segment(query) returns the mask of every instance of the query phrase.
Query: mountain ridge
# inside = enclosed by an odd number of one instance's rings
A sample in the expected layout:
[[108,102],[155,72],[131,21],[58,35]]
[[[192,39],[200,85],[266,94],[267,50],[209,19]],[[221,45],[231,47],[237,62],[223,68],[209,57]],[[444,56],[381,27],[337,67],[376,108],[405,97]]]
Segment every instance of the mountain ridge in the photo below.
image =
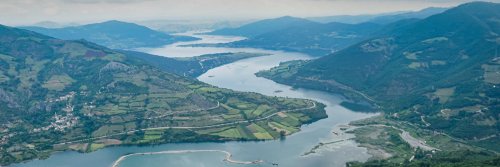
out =
[[[383,110],[386,114],[383,118],[404,122],[408,122],[420,128],[445,133],[464,140],[475,146],[498,151],[498,136],[477,143],[476,139],[498,134],[498,122],[500,118],[495,113],[499,108],[499,72],[500,63],[498,59],[500,22],[494,20],[500,19],[500,3],[474,2],[461,5],[425,19],[399,22],[400,25],[392,25],[375,36],[346,48],[338,52],[314,60],[284,63],[280,66],[267,71],[260,72],[259,75],[281,83],[290,84],[297,87],[303,87],[342,93],[354,101],[370,101],[380,106],[379,110]],[[490,121],[494,124],[478,123],[486,120]]]
[[304,24],[298,25],[284,29],[275,30],[247,38],[247,39],[226,44],[222,44],[223,46],[238,47],[252,47],[276,50],[283,50],[307,53],[314,56],[321,56],[335,52],[355,43],[363,40],[369,37],[371,33],[376,32],[381,26],[375,23],[371,23],[349,24],[333,22],[324,24],[319,23],[315,24]]
[[141,47],[158,47],[180,41],[186,41],[197,40],[197,38],[181,36],[174,36],[161,32],[156,31],[146,27],[133,23],[124,22],[116,20],[112,20],[103,22],[84,25],[59,28],[28,27],[19,27],[25,29],[26,29],[50,36],[62,39],[71,40],[85,39],[89,41],[115,49],[129,49]]
[[319,24],[320,23],[313,22],[306,19],[288,16],[284,16],[282,17],[270,19],[266,19],[254,22],[241,26],[237,28],[227,28],[213,31],[207,34],[218,35],[226,35],[237,36],[252,37],[260,35],[269,32],[293,27],[298,26]]

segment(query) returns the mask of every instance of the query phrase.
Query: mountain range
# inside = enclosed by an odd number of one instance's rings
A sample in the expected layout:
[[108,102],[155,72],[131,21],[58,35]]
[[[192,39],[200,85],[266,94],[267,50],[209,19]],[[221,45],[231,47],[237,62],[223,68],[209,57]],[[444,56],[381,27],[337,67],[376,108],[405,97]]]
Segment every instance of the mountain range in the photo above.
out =
[[367,22],[382,24],[388,24],[397,21],[405,19],[423,19],[432,15],[438,14],[443,12],[449,8],[430,7],[417,11],[406,11],[377,14],[353,15],[328,16],[306,18],[312,21],[323,23],[337,22],[341,23],[352,24],[357,24]]
[[408,123],[416,127],[433,131],[433,133],[444,133],[455,138],[459,141],[488,150],[500,151],[499,145],[500,97],[500,60],[499,56],[500,44],[500,3],[476,2],[464,4],[421,20],[416,19],[404,20],[392,23],[384,27],[369,38],[332,54],[310,61],[297,61],[284,63],[268,71],[263,71],[257,74],[285,84],[334,92],[341,92],[355,102],[366,101],[372,103],[373,107],[386,113],[385,118],[391,120]]
[[279,17],[280,18],[268,19],[262,20],[247,24],[240,27],[234,28],[228,28],[216,30],[207,34],[218,35],[241,36],[250,38],[270,32],[286,29],[291,27],[300,26],[311,26],[318,25],[319,23],[300,18],[293,17],[289,16]]
[[141,25],[113,20],[100,23],[89,24],[85,25],[68,27],[59,28],[29,27],[19,27],[21,28],[37,32],[49,36],[61,39],[70,40],[76,40],[83,39],[114,49],[130,49],[142,47],[157,47],[181,41],[188,41],[197,40],[197,38],[191,37],[170,35],[162,32],[156,31]]
[[249,47],[262,48],[276,50],[283,50],[301,52],[316,56],[322,56],[342,49],[357,42],[364,40],[370,35],[381,27],[379,24],[371,23],[349,24],[340,23],[332,22],[334,23],[320,24],[321,23],[313,24],[309,24],[291,27],[269,32],[251,37],[247,39],[226,44],[224,46],[239,47]]
[[[391,14],[371,15],[347,16],[344,19],[352,21],[348,23],[336,22],[334,21],[342,21],[343,16],[336,16],[332,18],[316,18],[310,20],[319,20],[324,23],[311,22],[306,19],[290,17],[291,16],[263,20],[252,23],[236,28],[216,30],[210,34],[245,36],[247,39],[227,44],[222,44],[222,46],[239,47],[251,47],[278,50],[283,50],[301,52],[316,56],[323,56],[345,48],[351,45],[366,39],[385,25],[399,21],[408,19],[413,20],[422,19],[444,11],[448,8],[428,8],[414,12],[400,12]],[[356,23],[355,20],[363,20]]]

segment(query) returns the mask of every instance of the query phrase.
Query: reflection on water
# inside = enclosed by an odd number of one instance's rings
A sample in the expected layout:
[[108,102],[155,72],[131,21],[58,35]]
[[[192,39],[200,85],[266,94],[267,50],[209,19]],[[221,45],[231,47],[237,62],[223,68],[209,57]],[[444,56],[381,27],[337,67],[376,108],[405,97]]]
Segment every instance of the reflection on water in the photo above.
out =
[[288,86],[279,84],[267,79],[256,77],[254,73],[277,65],[283,61],[301,59],[310,59],[310,57],[304,54],[256,49],[223,48],[203,47],[179,47],[179,45],[203,43],[219,43],[242,39],[238,37],[232,37],[197,35],[192,35],[203,39],[199,41],[179,43],[155,49],[144,49],[150,53],[173,57],[185,57],[211,53],[215,53],[247,51],[256,51],[273,54],[268,56],[246,59],[210,70],[198,78],[201,81],[221,87],[241,91],[251,91],[273,96],[281,96],[312,99],[325,104],[329,117],[311,124],[303,126],[301,131],[288,137],[284,140],[278,140],[259,142],[196,143],[166,144],[156,146],[138,147],[134,146],[128,147],[115,147],[103,149],[95,152],[85,154],[73,152],[66,152],[58,153],[45,160],[38,160],[23,164],[18,164],[13,166],[34,167],[67,167],[109,166],[120,156],[129,153],[162,151],[171,150],[208,149],[226,150],[233,154],[233,159],[249,161],[258,160],[263,160],[267,163],[252,165],[237,165],[223,162],[224,154],[214,153],[198,153],[134,156],[123,161],[120,167],[135,167],[139,166],[158,167],[210,167],[233,166],[272,166],[272,163],[277,163],[281,166],[290,167],[297,167],[312,166],[316,167],[331,166],[344,166],[345,162],[357,160],[363,161],[369,158],[365,148],[358,147],[356,143],[350,140],[329,145],[317,151],[317,153],[306,156],[301,156],[320,142],[331,142],[353,137],[347,134],[339,135],[331,132],[336,126],[346,124],[351,121],[371,116],[374,114],[356,113],[339,106],[342,98],[325,92],[300,89],[292,89]]

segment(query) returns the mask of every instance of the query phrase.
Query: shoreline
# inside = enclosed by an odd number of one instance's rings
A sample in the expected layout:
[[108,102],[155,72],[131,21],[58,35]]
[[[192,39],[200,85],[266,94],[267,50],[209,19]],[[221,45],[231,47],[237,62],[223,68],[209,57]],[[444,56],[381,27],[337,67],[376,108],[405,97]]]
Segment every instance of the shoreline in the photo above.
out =
[[119,167],[120,163],[128,158],[133,156],[146,155],[150,155],[169,154],[183,154],[190,153],[209,152],[217,152],[226,154],[223,160],[229,163],[240,164],[259,164],[264,162],[263,160],[247,161],[242,161],[234,160],[232,159],[232,155],[230,152],[223,150],[171,150],[167,151],[151,152],[135,153],[124,155],[120,157],[116,160],[113,163],[112,167]]

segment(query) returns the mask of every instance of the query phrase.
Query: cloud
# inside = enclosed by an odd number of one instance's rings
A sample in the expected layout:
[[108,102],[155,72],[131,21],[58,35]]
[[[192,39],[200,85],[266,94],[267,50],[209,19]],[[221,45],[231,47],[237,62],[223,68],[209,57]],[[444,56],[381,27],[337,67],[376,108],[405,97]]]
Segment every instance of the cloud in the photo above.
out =
[[147,1],[158,1],[156,0],[60,0],[61,2],[70,3],[83,3],[87,4],[100,3],[135,3]]
[[[242,19],[259,19],[283,16],[288,15],[299,17],[309,17],[333,15],[345,15],[370,14],[400,11],[419,10],[428,7],[446,7],[455,6],[461,3],[468,2],[474,0],[0,0],[0,24],[17,25],[24,25],[44,21],[51,21],[67,23],[75,22],[80,23],[88,23],[109,20],[120,20],[129,21],[152,20],[158,19],[165,20],[201,20],[206,19],[219,20]],[[500,0],[490,0],[488,1],[500,2]]]

